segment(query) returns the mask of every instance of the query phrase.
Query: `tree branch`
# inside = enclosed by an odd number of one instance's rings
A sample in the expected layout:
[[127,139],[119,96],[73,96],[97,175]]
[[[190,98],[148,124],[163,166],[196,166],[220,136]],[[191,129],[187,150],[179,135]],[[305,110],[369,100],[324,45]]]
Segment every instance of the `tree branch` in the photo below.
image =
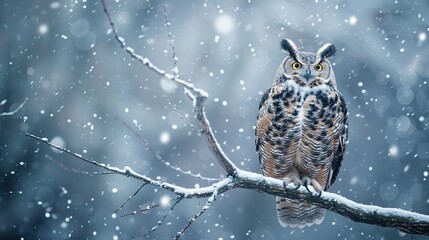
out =
[[106,5],[105,0],[101,0],[102,5],[106,16],[108,20],[115,38],[123,50],[129,54],[131,58],[138,61],[152,71],[163,77],[180,85],[185,88],[185,92],[193,101],[195,114],[203,133],[206,137],[210,149],[220,165],[225,169],[228,175],[235,176],[237,168],[226,155],[217,141],[214,135],[204,110],[204,103],[208,97],[208,93],[201,89],[195,87],[193,84],[178,78],[176,74],[169,74],[155,65],[147,58],[145,58],[140,55],[135,53],[133,48],[129,47],[126,47],[125,39],[119,36]]
[[227,173],[227,177],[209,186],[198,188],[187,188],[169,183],[155,180],[147,176],[139,174],[127,166],[122,168],[114,167],[88,159],[76,153],[50,143],[47,138],[42,138],[26,132],[27,136],[37,140],[86,162],[108,171],[112,173],[134,178],[146,184],[161,188],[176,194],[180,200],[176,201],[171,209],[181,200],[187,198],[208,198],[205,205],[185,226],[177,235],[176,239],[180,238],[185,230],[190,226],[192,222],[202,214],[210,205],[215,200],[215,196],[235,188],[250,189],[276,196],[280,196],[309,202],[339,214],[352,220],[357,222],[361,222],[379,226],[395,228],[407,233],[429,235],[429,216],[399,209],[393,208],[383,208],[379,206],[360,204],[334,193],[325,192],[319,197],[315,197],[303,187],[296,189],[291,185],[285,189],[282,181],[239,169],[232,162],[226,155],[217,141],[210,126],[204,110],[204,104],[209,95],[204,90],[197,88],[192,84],[186,81],[179,79],[176,74],[169,74],[156,66],[148,59],[136,54],[132,48],[126,47],[125,40],[119,36],[106,6],[105,0],[101,0],[102,5],[111,27],[113,33],[116,40],[122,49],[129,54],[132,59],[135,59],[152,71],[163,77],[180,85],[185,89],[185,94],[193,100],[195,116],[208,143],[209,147],[219,163]]
[[313,203],[328,210],[335,212],[354,221],[385,227],[395,228],[407,233],[429,235],[429,216],[395,208],[387,208],[371,205],[367,205],[355,202],[335,193],[325,192],[318,198],[314,196],[303,187],[296,189],[290,184],[291,188],[284,189],[283,181],[247,171],[236,169],[236,174],[219,181],[213,185],[201,188],[187,188],[164,182],[160,182],[139,174],[127,166],[121,169],[103,164],[96,161],[87,159],[78,154],[72,152],[68,150],[52,144],[45,138],[41,138],[26,132],[26,135],[59,150],[67,153],[75,157],[116,174],[122,175],[140,180],[148,184],[165,189],[178,195],[184,198],[208,198],[213,197],[213,194],[220,194],[232,189],[237,188],[250,189],[263,192],[275,196],[280,196],[295,199],[302,199],[305,201]]
[[11,116],[18,112],[25,104],[27,102],[28,98],[26,98],[15,110],[8,112],[4,112],[0,113],[0,117],[7,116]]

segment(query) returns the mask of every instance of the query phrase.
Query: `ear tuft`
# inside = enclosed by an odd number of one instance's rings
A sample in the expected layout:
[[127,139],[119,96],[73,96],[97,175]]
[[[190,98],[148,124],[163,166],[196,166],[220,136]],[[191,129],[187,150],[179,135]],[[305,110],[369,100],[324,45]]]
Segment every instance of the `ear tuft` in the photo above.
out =
[[296,60],[296,54],[298,51],[297,47],[292,40],[286,38],[281,41],[281,46],[284,50],[288,52],[290,56]]
[[327,43],[318,50],[317,55],[319,55],[321,59],[324,59],[333,56],[335,54],[336,50],[335,46],[333,44]]

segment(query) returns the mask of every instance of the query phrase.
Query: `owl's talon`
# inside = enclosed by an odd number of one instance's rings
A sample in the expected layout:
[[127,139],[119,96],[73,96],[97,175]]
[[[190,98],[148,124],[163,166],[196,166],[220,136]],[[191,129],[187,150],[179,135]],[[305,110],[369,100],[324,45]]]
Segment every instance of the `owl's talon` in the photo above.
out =
[[308,186],[310,182],[311,181],[307,178],[304,178],[303,180],[303,184],[307,190],[308,192],[312,194],[313,193],[309,190]]
[[305,184],[305,187],[310,194],[313,194],[309,189],[307,184],[306,186]]
[[320,198],[322,194],[323,191],[321,190],[318,194],[318,196],[314,199],[316,200]]
[[283,180],[283,185],[284,189],[287,189],[287,185],[289,185],[284,181]]
[[283,179],[283,185],[286,190],[287,188],[287,186],[292,182],[295,187],[295,189],[298,189],[301,185],[301,181],[298,177],[292,176],[288,176]]
[[[301,187],[301,183],[300,182],[296,185],[295,190],[296,190],[300,188]],[[295,185],[295,184],[294,183],[294,185]]]
[[313,196],[314,193],[308,188],[308,185],[310,185],[312,186],[314,190],[317,195],[315,199],[321,198],[320,197],[322,193],[322,188],[321,186],[316,180],[306,177],[302,180],[303,184],[309,193]]

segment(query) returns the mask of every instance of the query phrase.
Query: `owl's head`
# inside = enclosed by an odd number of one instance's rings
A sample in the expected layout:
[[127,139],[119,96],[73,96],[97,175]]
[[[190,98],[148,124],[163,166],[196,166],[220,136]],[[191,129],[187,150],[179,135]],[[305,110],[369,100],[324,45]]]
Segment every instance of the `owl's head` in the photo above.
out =
[[288,79],[293,79],[298,85],[305,86],[317,86],[321,84],[325,84],[330,82],[334,86],[336,85],[335,78],[331,65],[327,58],[333,56],[336,51],[335,45],[328,43],[322,46],[316,53],[310,52],[300,52],[294,43],[288,39],[282,39],[281,44],[282,48],[288,52],[289,56],[285,58],[279,70],[285,74]]

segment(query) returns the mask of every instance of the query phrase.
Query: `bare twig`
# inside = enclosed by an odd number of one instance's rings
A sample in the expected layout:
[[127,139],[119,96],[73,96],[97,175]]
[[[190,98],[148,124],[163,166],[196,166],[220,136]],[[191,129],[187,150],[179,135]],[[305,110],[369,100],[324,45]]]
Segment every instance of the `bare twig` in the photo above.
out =
[[140,190],[146,185],[147,185],[147,183],[143,183],[137,190],[133,195],[129,196],[129,197],[120,207],[116,209],[113,213],[117,213],[119,211],[124,207],[127,202],[137,195]]
[[[172,51],[173,63],[173,68],[172,70],[174,74],[174,78],[179,78],[179,70],[177,64],[178,60],[175,49],[174,43],[174,39],[172,38],[172,34],[170,30],[169,29],[167,34],[169,39],[169,43]],[[165,25],[168,30],[171,25],[171,23],[168,19],[167,10],[167,4],[164,4],[164,11]]]
[[45,158],[49,160],[55,164],[63,170],[65,171],[82,174],[87,175],[105,175],[114,174],[111,172],[93,172],[83,171],[78,169],[72,168],[70,168],[66,166],[62,163],[60,161],[56,160],[47,154],[45,154]]
[[4,112],[0,113],[0,117],[7,116],[11,116],[15,114],[22,108],[23,108],[23,107],[28,99],[27,97],[19,106],[17,106],[19,107],[14,110],[9,112]]
[[216,200],[217,191],[215,190],[212,195],[212,196],[209,197],[206,203],[200,211],[194,215],[194,217],[190,219],[181,231],[179,231],[174,239],[177,240],[178,240],[189,227],[192,223],[196,221],[196,219],[202,215],[206,210],[210,208],[211,203]]
[[166,182],[158,181],[144,175],[139,174],[131,168],[127,166],[121,169],[117,167],[113,167],[93,160],[88,159],[79,154],[72,152],[69,150],[53,144],[49,142],[47,138],[42,138],[26,132],[26,136],[30,137],[46,144],[54,148],[70,155],[88,163],[116,174],[122,175],[136,179],[148,184],[170,191],[186,198],[201,198],[210,197],[214,191],[215,185],[218,189],[219,187],[218,192],[224,192],[226,189],[228,184],[232,183],[232,178],[226,178],[216,183],[211,186],[200,188],[186,188],[182,187]]
[[156,158],[158,160],[166,166],[170,168],[183,174],[187,175],[207,181],[218,181],[222,179],[216,178],[211,178],[205,177],[200,174],[195,174],[190,171],[190,170],[186,171],[177,166],[171,165],[171,163],[166,161],[155,151],[153,149],[150,145],[148,141],[145,139],[136,131],[128,124],[122,120],[118,118],[115,118],[123,125],[139,139],[141,143],[145,145],[146,149],[150,151]]
[[135,215],[139,212],[144,212],[152,210],[152,209],[160,206],[160,204],[153,204],[155,205],[151,205],[141,209],[137,211],[133,211],[133,212],[122,215],[121,217],[132,216],[130,215]]
[[[165,213],[160,221],[158,221],[157,225],[156,225],[149,230],[143,237],[148,235],[162,225],[167,216],[172,212],[174,208],[183,198],[184,197],[180,196],[174,199],[175,201],[167,212]],[[135,236],[134,238],[136,238]]]

